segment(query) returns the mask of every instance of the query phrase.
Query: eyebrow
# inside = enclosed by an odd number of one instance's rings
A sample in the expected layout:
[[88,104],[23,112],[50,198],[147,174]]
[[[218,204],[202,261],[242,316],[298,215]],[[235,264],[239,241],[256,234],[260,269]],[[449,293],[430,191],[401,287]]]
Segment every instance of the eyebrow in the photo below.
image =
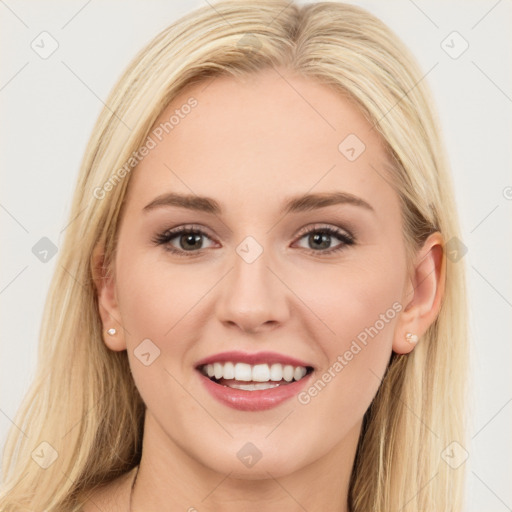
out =
[[[361,207],[374,213],[373,207],[368,203],[362,199],[352,194],[344,192],[328,192],[322,193],[308,194],[292,197],[286,200],[282,209],[281,213],[284,214],[308,211],[329,206],[341,204],[348,204]],[[213,199],[205,196],[189,195],[183,195],[175,193],[166,193],[157,197],[142,209],[146,212],[159,207],[177,207],[219,215],[222,215],[222,209],[219,203]]]

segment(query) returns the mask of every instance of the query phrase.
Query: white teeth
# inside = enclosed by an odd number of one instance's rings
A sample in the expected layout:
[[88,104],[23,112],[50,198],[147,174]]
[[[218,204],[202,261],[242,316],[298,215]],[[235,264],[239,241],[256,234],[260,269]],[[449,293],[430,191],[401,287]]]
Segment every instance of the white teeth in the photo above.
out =
[[299,380],[306,375],[307,372],[306,368],[302,367],[295,367],[294,372],[293,378],[296,380]]
[[[266,383],[271,382],[280,382],[284,380],[288,382],[300,380],[306,375],[307,371],[306,367],[299,366],[295,367],[291,365],[284,365],[277,363],[271,365],[265,364],[250,365],[245,363],[236,363],[230,362],[222,363],[216,362],[212,364],[204,365],[201,369],[202,373],[211,378],[233,380],[248,382]],[[265,388],[255,387],[254,389],[267,389]],[[247,389],[244,387],[239,387],[239,389]],[[271,388],[277,386],[267,386]],[[254,384],[256,387],[260,384]]]
[[286,365],[283,370],[283,377],[287,382],[291,382],[293,380],[294,372],[294,367],[290,365]]
[[229,362],[228,362],[224,364],[223,374],[223,378],[228,379],[234,379],[235,377],[235,368],[233,363]]
[[243,363],[236,363],[234,368],[235,372],[235,380],[242,381],[251,381],[252,379],[252,372],[251,365]]
[[259,364],[252,367],[252,380],[258,382],[268,382],[270,379],[270,372],[269,368],[267,364]]
[[281,364],[273,364],[270,368],[270,380],[275,381],[281,381],[283,378],[283,368]]
[[214,366],[214,376],[217,380],[218,379],[222,378],[223,374],[223,365],[217,362],[215,362],[213,366]]

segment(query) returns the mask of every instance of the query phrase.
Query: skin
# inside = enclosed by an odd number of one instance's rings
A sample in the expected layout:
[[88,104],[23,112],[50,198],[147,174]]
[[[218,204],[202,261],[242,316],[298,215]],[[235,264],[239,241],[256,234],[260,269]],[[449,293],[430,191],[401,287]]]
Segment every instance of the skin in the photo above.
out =
[[[103,328],[116,327],[117,335],[103,338],[111,351],[127,350],[135,382],[147,406],[142,459],[133,497],[133,510],[258,511],[265,510],[298,511],[347,510],[348,485],[363,417],[376,393],[392,352],[407,353],[415,348],[404,339],[407,331],[421,336],[437,316],[445,286],[441,235],[431,235],[416,255],[412,272],[408,272],[398,196],[385,176],[386,155],[382,141],[355,106],[328,87],[287,70],[266,70],[244,81],[224,77],[190,87],[173,100],[154,125],[166,120],[193,95],[199,105],[150,152],[132,173],[120,227],[113,277],[96,276]],[[216,401],[203,387],[194,365],[199,359],[227,350],[272,351],[306,360],[315,368],[314,382],[344,353],[361,331],[375,323],[397,301],[403,309],[306,405],[293,398],[270,410],[255,412],[236,411]],[[374,211],[352,204],[334,205],[301,213],[279,214],[283,202],[291,196],[341,190],[365,200]],[[160,207],[144,213],[143,208],[164,191],[212,197],[223,207],[221,216],[177,207]],[[99,490],[84,510],[127,510],[133,471]],[[182,258],[151,242],[162,231],[192,223],[206,232],[191,257],[177,235],[168,245],[187,253]],[[325,252],[343,243],[333,235],[325,247],[300,232],[319,225],[351,232],[357,240],[336,253]],[[363,141],[367,149],[352,163],[337,149],[341,141],[352,132]],[[144,366],[133,352],[146,337],[160,348],[160,355],[150,366]],[[249,265],[235,250],[246,236],[253,236],[264,252]],[[263,457],[249,469],[237,458],[237,453],[248,441],[257,446]],[[95,255],[98,269],[102,263],[101,249]]]

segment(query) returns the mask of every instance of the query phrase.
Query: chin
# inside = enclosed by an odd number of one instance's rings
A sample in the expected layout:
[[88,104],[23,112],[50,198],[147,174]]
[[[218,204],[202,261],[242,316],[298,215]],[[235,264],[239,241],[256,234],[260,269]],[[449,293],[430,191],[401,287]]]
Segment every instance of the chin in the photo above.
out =
[[282,445],[278,447],[267,444],[266,447],[256,448],[257,442],[253,443],[247,442],[238,443],[235,450],[228,448],[220,453],[212,453],[211,458],[205,459],[203,452],[200,462],[212,470],[242,480],[262,480],[274,477],[283,477],[292,474],[308,463],[304,458],[304,453],[299,454],[295,448],[290,446],[287,450],[283,449]]

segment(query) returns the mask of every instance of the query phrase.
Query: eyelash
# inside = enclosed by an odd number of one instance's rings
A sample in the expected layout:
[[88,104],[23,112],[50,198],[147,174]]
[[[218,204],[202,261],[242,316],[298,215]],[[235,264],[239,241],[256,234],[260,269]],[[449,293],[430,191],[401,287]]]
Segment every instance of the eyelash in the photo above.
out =
[[[151,241],[156,245],[165,245],[164,249],[176,255],[186,257],[193,257],[198,256],[202,253],[202,249],[195,251],[186,251],[177,249],[168,244],[172,240],[180,235],[185,234],[203,235],[211,239],[203,230],[194,226],[183,226],[178,228],[167,230],[155,236]],[[328,226],[315,226],[302,232],[298,236],[298,241],[308,235],[315,233],[321,233],[336,237],[342,243],[334,248],[326,250],[319,250],[305,249],[310,254],[319,255],[336,253],[344,249],[348,246],[355,244],[355,238],[347,232]]]

